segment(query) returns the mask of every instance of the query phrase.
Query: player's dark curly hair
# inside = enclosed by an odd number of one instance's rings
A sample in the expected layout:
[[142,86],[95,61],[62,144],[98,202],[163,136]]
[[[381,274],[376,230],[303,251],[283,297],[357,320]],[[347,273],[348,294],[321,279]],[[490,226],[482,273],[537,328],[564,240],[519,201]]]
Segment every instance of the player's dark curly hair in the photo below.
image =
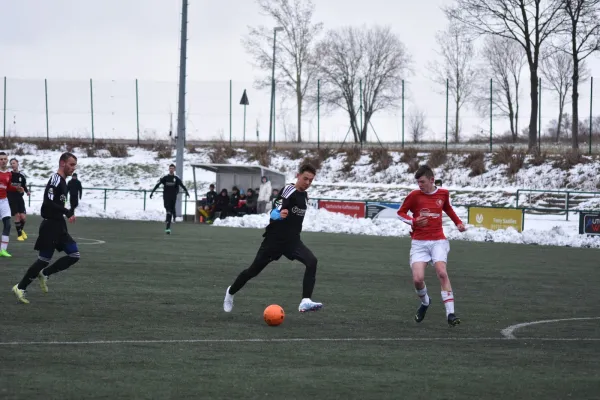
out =
[[424,176],[428,178],[433,178],[434,176],[433,170],[427,165],[421,165],[417,170],[415,174],[415,179],[418,179]]
[[314,175],[316,175],[316,171],[315,167],[310,164],[302,164],[299,169],[299,174],[303,174],[305,172],[309,172],[313,174]]
[[76,161],[77,159],[77,158],[73,153],[69,152],[64,152],[60,157],[59,161],[65,161],[65,162],[70,158],[74,158]]

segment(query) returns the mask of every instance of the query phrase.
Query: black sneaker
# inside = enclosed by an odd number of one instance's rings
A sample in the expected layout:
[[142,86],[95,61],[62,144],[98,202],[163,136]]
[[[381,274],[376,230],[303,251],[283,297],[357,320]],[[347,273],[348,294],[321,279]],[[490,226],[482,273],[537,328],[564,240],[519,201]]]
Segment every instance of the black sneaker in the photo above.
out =
[[431,298],[430,300],[430,304],[426,306],[426,305],[421,304],[417,311],[416,315],[415,316],[415,321],[418,323],[422,322],[425,317],[427,311],[429,306],[431,303]]
[[455,314],[449,314],[447,319],[448,321],[449,326],[453,327],[454,326],[459,325],[461,321],[460,320]]

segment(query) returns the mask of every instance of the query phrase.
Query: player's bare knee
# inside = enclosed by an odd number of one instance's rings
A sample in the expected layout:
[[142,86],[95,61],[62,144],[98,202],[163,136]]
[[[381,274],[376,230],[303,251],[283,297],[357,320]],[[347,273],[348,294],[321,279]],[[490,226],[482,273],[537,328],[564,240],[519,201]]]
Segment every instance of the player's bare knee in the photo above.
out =
[[445,281],[448,279],[448,275],[445,267],[443,268],[436,268],[436,273],[440,281]]

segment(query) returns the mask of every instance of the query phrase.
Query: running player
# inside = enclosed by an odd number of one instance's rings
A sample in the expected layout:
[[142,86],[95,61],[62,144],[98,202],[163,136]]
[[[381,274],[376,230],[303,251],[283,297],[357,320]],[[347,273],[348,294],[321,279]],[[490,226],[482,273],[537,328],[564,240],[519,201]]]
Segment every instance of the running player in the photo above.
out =
[[[65,208],[68,192],[66,178],[72,174],[77,164],[77,158],[71,153],[67,152],[62,154],[60,158],[58,171],[51,176],[45,188],[41,212],[42,221],[39,228],[39,235],[33,248],[38,251],[38,258],[29,268],[19,283],[11,289],[20,302],[28,304],[29,300],[25,296],[28,285],[37,277],[41,288],[44,293],[48,292],[47,280],[51,275],[67,269],[80,260],[80,254],[76,243],[68,232],[67,225],[63,215],[67,217],[71,223],[75,222],[74,210]],[[55,250],[64,251],[65,255],[49,266]]]
[[[419,167],[415,174],[419,189],[411,192],[405,199],[398,212],[399,219],[412,226],[411,236],[412,240],[410,255],[410,261],[415,289],[421,301],[421,304],[415,316],[416,323],[422,321],[430,304],[430,300],[424,280],[425,269],[429,262],[433,262],[441,287],[441,296],[445,306],[448,325],[453,326],[460,324],[460,319],[455,315],[454,304],[454,297],[450,281],[447,272],[447,257],[450,250],[449,243],[444,234],[442,226],[442,211],[448,215],[457,227],[460,232],[465,232],[465,227],[451,206],[448,190],[434,186],[434,174],[430,166],[424,165]],[[410,210],[412,217],[407,214]]]
[[171,164],[169,167],[169,174],[162,177],[150,193],[150,198],[152,200],[153,194],[160,185],[164,185],[163,197],[164,205],[166,212],[166,227],[165,234],[171,234],[171,221],[175,222],[176,214],[176,202],[180,187],[184,190],[187,197],[189,197],[189,192],[179,177],[175,173],[175,165]]
[[301,240],[300,235],[307,206],[308,197],[306,191],[311,185],[316,173],[315,168],[309,165],[302,165],[299,170],[296,183],[286,185],[281,191],[275,202],[275,208],[270,212],[271,220],[263,235],[264,239],[251,266],[240,273],[232,285],[227,288],[224,303],[224,312],[231,312],[233,307],[234,295],[251,279],[255,277],[271,262],[279,259],[282,255],[291,260],[298,260],[306,266],[304,273],[302,299],[299,306],[299,312],[315,311],[322,308],[322,304],[311,300],[316,278],[317,259]]
[[[24,228],[26,220],[26,213],[25,202],[23,197],[23,193],[9,191],[7,194],[11,211],[11,214],[14,218],[14,222],[17,232],[18,237],[17,240],[22,241],[26,240],[28,235],[24,232]],[[15,158],[10,159],[10,165],[12,169],[12,176],[11,185],[17,187],[22,187],[25,193],[29,196],[30,194],[27,187],[26,177],[19,171],[19,161]]]

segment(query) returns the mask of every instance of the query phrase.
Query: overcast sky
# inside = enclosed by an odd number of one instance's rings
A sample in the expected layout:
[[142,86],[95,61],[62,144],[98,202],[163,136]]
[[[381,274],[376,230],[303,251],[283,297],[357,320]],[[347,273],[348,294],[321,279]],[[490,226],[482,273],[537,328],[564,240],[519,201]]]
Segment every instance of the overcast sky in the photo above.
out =
[[[135,93],[130,87],[135,78],[140,80],[140,103],[142,129],[163,129],[169,112],[176,110],[176,82],[178,78],[181,0],[0,0],[0,75],[8,78],[8,118],[18,132],[41,128],[45,132],[45,124],[36,119],[35,128],[27,122],[27,112],[36,116],[43,111],[43,79],[48,77],[52,131],[71,132],[83,129],[88,119],[83,117],[89,105],[89,79],[93,78],[98,88],[94,90],[95,103],[100,110],[96,129],[107,134],[134,129],[129,114],[135,111]],[[260,119],[261,133],[268,128],[268,95],[252,90],[251,83],[256,74],[240,42],[249,25],[272,25],[270,20],[260,15],[255,2],[250,0],[190,0],[189,13],[188,76],[191,82],[189,88],[190,133],[210,138],[222,130],[229,136],[229,79],[233,80],[235,137],[241,137],[241,108],[238,104],[243,88],[248,89],[251,104],[248,110],[248,126],[255,130],[256,120]],[[424,66],[436,56],[435,32],[445,28],[447,22],[440,8],[452,0],[405,1],[373,0],[317,0],[315,21],[322,21],[327,29],[348,25],[389,25],[400,37],[413,57],[416,75],[411,78],[413,98],[407,104],[407,113],[416,106],[425,110],[438,140],[444,123],[444,96],[436,93]],[[385,140],[398,139],[399,121],[396,115],[382,116],[379,122],[381,134]],[[348,124],[343,121],[333,123],[322,135],[343,139]],[[473,111],[465,113],[470,129],[481,122]],[[306,116],[311,138],[316,139],[314,117]],[[552,118],[552,99],[548,97],[547,115]],[[589,101],[589,85],[582,92],[582,100]],[[591,64],[593,70],[600,70],[597,58]],[[528,91],[524,89],[522,101],[527,104]],[[75,98],[72,106],[64,96]],[[153,81],[172,82],[162,86]],[[102,120],[102,113],[112,116]],[[75,81],[70,83],[57,83],[65,80]],[[219,103],[212,112],[212,103]],[[588,101],[583,109],[590,110]]]

